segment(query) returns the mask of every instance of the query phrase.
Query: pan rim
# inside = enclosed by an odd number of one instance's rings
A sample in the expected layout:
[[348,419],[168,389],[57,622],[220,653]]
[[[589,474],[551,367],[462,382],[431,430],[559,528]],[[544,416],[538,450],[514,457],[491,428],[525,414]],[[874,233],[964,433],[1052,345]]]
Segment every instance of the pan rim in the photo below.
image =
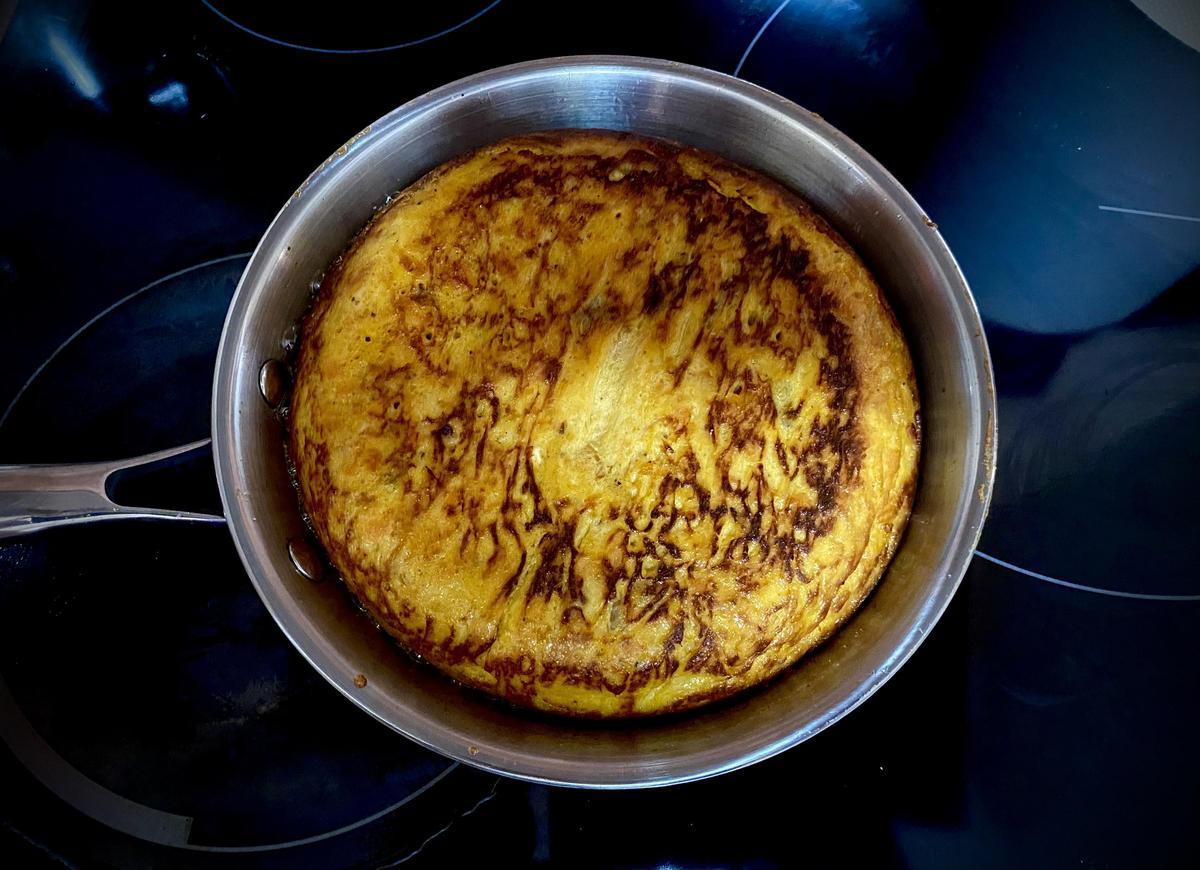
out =
[[235,547],[261,599],[292,645],[330,684],[373,717],[426,748],[487,771],[535,783],[607,790],[664,786],[698,780],[729,772],[771,757],[823,731],[871,697],[912,656],[944,612],[963,579],[981,533],[992,493],[997,439],[996,401],[990,355],[980,315],[966,279],[941,235],[906,189],[865,150],[824,120],[783,97],[751,83],[718,72],[672,61],[613,55],[584,55],[534,60],[484,71],[439,87],[392,110],[339,148],[302,183],[294,198],[330,182],[364,144],[385,131],[447,103],[504,83],[560,74],[652,75],[683,80],[751,104],[755,110],[775,114],[830,144],[894,202],[906,220],[926,225],[919,237],[927,255],[936,263],[957,315],[970,333],[974,359],[968,360],[975,390],[968,409],[979,441],[973,468],[963,468],[963,488],[978,493],[959,511],[945,546],[950,558],[941,560],[944,576],[932,579],[911,627],[888,657],[865,678],[846,690],[825,714],[773,739],[728,756],[716,750],[686,757],[687,765],[676,759],[671,768],[626,776],[619,761],[610,765],[605,776],[596,776],[596,761],[553,758],[508,750],[503,763],[470,754],[464,742],[430,719],[398,723],[371,704],[370,697],[351,690],[345,662],[311,638],[314,631],[283,606],[281,584],[271,582],[272,569],[251,548],[247,533],[254,520],[243,500],[245,481],[239,471],[235,382],[241,336],[249,325],[246,314],[257,288],[270,268],[265,256],[289,213],[290,199],[268,226],[250,258],[230,304],[217,353],[212,402],[212,445],[219,490]]

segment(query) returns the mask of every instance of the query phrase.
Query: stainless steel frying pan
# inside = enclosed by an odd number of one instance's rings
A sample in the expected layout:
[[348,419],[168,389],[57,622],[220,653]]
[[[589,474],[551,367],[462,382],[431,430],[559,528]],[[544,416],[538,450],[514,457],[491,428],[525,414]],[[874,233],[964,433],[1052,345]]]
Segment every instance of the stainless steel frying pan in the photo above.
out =
[[[291,642],[326,679],[370,714],[429,749],[485,769],[533,781],[600,788],[664,785],[712,776],[771,756],[816,734],[864,701],[911,655],[945,609],[963,575],[980,532],[990,497],[995,445],[995,406],[988,348],[968,286],[935,226],[898,182],[857,145],[815,115],[762,88],[708,70],[662,61],[620,57],[546,59],[489,71],[443,87],[400,107],[344,144],[301,185],[270,226],[249,262],[230,306],[218,354],[212,404],[212,451],[230,533],[259,595]],[[276,411],[278,366],[317,278],[389,195],[455,155],[507,136],[571,126],[609,128],[672,139],[710,150],[775,178],[807,199],[841,231],[875,271],[903,326],[913,351],[923,403],[925,451],[910,527],[884,579],[859,613],[825,646],[768,686],[706,711],[631,724],[585,724],[518,712],[461,688],[404,656],[368,622],[337,583],[317,583],[304,575],[318,573],[305,551],[306,533],[284,462],[282,428]],[[201,515],[116,506],[104,494],[109,473],[195,448],[191,446],[126,462],[81,467],[0,467],[0,538],[66,523],[125,517],[215,520]]]

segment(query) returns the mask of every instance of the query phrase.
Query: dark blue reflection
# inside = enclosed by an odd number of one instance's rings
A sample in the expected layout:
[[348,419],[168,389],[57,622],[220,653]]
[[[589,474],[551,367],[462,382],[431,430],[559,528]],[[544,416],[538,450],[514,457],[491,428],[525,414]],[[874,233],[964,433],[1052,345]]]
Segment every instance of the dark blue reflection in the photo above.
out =
[[[977,104],[967,107],[932,151],[927,174],[917,186],[965,269],[986,320],[1031,332],[1078,332],[1114,323],[1133,313],[1200,264],[1200,59],[1200,55],[1165,33],[1124,0],[1092,4],[1061,1],[1015,10],[1005,36],[988,47],[976,86]],[[1113,208],[1167,213],[1191,220],[1126,213]]]

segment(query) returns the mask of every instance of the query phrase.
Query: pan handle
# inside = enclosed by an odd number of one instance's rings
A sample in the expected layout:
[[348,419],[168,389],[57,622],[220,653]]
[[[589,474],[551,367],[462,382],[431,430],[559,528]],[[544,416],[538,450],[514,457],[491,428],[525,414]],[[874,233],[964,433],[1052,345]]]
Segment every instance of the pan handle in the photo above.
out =
[[116,504],[109,496],[109,481],[115,473],[130,469],[151,466],[207,448],[210,438],[185,445],[128,459],[86,464],[42,465],[0,465],[0,541],[44,529],[121,518],[145,518],[210,523],[225,523],[224,516],[156,508],[133,507]]

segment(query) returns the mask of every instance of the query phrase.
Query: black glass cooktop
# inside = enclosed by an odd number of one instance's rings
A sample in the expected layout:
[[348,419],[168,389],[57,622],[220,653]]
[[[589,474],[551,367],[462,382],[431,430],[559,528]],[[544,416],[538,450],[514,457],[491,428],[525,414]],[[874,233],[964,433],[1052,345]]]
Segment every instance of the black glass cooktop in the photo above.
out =
[[[555,54],[622,53],[667,57],[741,75],[820,113],[876,154],[935,218],[970,280],[987,327],[999,389],[1000,437],[994,505],[975,561],[954,603],[920,651],[880,692],[835,728],[769,762],[707,782],[646,793],[587,793],[503,781],[421,750],[356,710],[302,662],[263,609],[222,527],[120,522],[42,533],[0,544],[0,862],[10,866],[360,867],[481,862],[647,867],[780,866],[1163,867],[1200,865],[1200,576],[1193,553],[1200,509],[1200,17],[1189,0],[1033,0],[985,5],[911,0],[649,0],[585,4],[516,0],[333,4],[196,0],[175,3],[8,0],[0,15],[0,463],[102,460],[173,446],[206,436],[211,369],[225,308],[251,247],[300,179],[363,125],[428,88],[494,65]],[[204,454],[171,470],[170,487],[197,509],[218,507]]]

